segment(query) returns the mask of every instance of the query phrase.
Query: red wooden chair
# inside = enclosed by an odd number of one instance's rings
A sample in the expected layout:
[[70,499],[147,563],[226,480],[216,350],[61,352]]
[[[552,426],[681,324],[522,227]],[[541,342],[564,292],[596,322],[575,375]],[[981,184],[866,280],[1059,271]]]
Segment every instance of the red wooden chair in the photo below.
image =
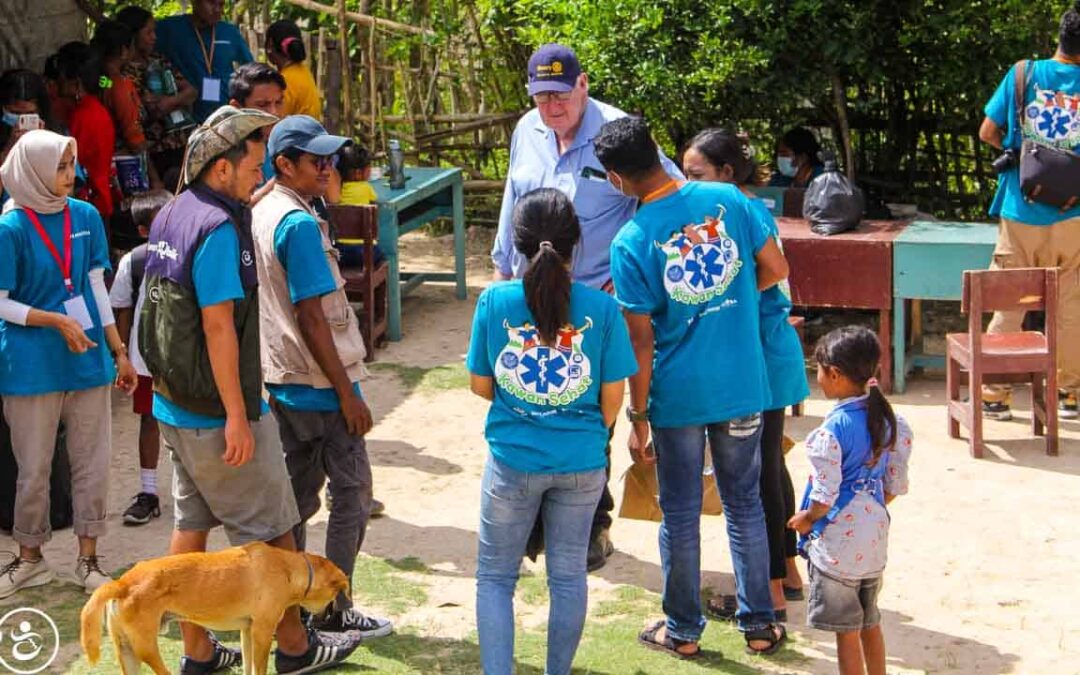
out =
[[[789,315],[788,320],[789,324],[796,330],[800,340],[800,344],[805,344],[805,319],[801,316]],[[801,402],[791,406],[791,415],[794,417],[800,417],[803,413],[803,405]]]
[[[964,271],[961,310],[969,316],[968,333],[951,333],[946,336],[949,435],[959,439],[961,424],[970,431],[970,448],[972,457],[983,457],[982,384],[987,383],[1005,383],[1030,382],[1032,389],[1032,429],[1036,436],[1045,434],[1047,455],[1058,455],[1058,398],[1056,360],[1056,336],[1058,293],[1058,269],[1024,268],[1003,270]],[[1045,310],[1047,331],[1043,333],[1027,331],[989,335],[983,333],[983,313],[997,311],[1022,311]],[[960,397],[961,380],[966,376],[969,383],[969,400],[964,402]]]
[[329,212],[338,240],[344,243],[359,243],[362,247],[361,252],[362,266],[341,267],[341,271],[346,283],[345,290],[350,302],[359,304],[358,318],[367,353],[366,361],[374,361],[375,347],[385,344],[388,319],[387,302],[388,265],[385,260],[377,265],[375,261],[376,244],[378,237],[378,210],[376,206],[356,206],[334,205],[329,207]]

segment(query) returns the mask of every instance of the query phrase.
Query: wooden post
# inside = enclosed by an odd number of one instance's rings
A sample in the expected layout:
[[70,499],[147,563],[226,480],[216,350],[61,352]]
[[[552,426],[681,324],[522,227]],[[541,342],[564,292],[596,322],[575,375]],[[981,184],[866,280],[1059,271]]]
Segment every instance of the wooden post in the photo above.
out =
[[367,74],[370,102],[370,152],[375,153],[377,142],[377,117],[379,110],[379,102],[377,90],[377,75],[375,41],[376,25],[371,25],[368,29],[367,62]]
[[345,0],[337,0],[338,16],[338,25],[341,77],[342,101],[342,117],[337,128],[348,137],[352,137],[353,127],[351,91],[351,73],[348,43],[348,24],[346,17]]
[[338,57],[339,44],[332,40],[325,40],[324,44],[325,52],[325,75],[324,84],[321,88],[325,96],[325,118],[326,126],[331,129],[339,129],[342,120],[341,109],[341,61]]

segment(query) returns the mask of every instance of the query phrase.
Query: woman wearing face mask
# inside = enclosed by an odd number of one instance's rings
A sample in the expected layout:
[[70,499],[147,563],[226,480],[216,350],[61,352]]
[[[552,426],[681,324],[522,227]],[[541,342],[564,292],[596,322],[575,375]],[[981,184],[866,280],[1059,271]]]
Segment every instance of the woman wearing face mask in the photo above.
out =
[[90,592],[110,580],[98,563],[95,544],[105,530],[110,444],[110,383],[131,393],[137,378],[115,325],[103,277],[110,264],[102,219],[91,205],[68,197],[74,184],[76,140],[46,130],[33,130],[19,139],[0,168],[0,173],[11,197],[0,217],[0,389],[19,475],[16,491],[13,536],[20,548],[18,556],[0,569],[0,598],[49,582],[54,574],[42,558],[41,546],[50,539],[49,506],[49,475],[59,422],[65,423],[79,552],[75,579]]
[[[0,111],[3,115],[0,119],[0,165],[3,162],[11,148],[22,135],[33,128],[46,128],[46,114],[49,107],[47,93],[44,80],[37,74],[25,69],[13,69],[0,74]],[[6,193],[0,183],[0,205],[7,200]],[[37,116],[37,121],[33,122],[32,118],[22,116]],[[20,125],[21,117],[26,124]]]
[[823,172],[823,165],[818,155],[821,149],[819,142],[811,131],[802,127],[796,127],[785,133],[777,144],[777,158],[776,171],[768,185],[782,187],[806,188],[811,180]]
[[[784,461],[783,444],[785,408],[800,402],[810,395],[800,339],[788,320],[792,305],[787,281],[762,291],[760,302],[761,336],[772,400],[762,415],[760,492],[765,512],[769,547],[771,591],[778,620],[786,621],[786,599],[802,599],[802,582],[796,562],[795,533],[786,526],[796,507],[792,482]],[[691,139],[683,155],[683,171],[690,180],[735,183],[750,200],[752,213],[779,242],[777,226],[767,207],[748,188],[764,183],[768,177],[751,157],[746,139],[722,129],[706,129]],[[721,618],[733,620],[738,607],[735,596],[721,595],[708,600],[708,613]]]

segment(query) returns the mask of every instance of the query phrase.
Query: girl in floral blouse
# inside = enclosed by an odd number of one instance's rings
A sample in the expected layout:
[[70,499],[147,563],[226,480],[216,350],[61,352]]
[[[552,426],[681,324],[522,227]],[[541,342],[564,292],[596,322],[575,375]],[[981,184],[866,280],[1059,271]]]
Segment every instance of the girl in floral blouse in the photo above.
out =
[[832,331],[819,341],[814,354],[818,365],[817,380],[826,397],[839,400],[822,425],[809,434],[806,443],[812,470],[801,510],[792,517],[788,525],[800,533],[800,550],[809,560],[810,591],[807,612],[809,626],[836,633],[840,673],[885,673],[885,647],[876,600],[886,562],[889,516],[885,505],[908,490],[907,468],[912,447],[912,431],[904,419],[896,416],[873,376],[879,368],[881,349],[876,335],[868,328],[851,326]]

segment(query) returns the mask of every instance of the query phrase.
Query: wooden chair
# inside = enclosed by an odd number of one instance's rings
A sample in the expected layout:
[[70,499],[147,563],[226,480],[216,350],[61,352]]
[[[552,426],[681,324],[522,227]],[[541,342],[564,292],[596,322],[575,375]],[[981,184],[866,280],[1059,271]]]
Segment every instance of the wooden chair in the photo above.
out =
[[[1003,270],[965,271],[963,277],[961,310],[969,316],[968,333],[951,333],[946,336],[947,356],[948,427],[950,437],[959,438],[961,424],[970,431],[970,450],[973,457],[983,457],[982,384],[1030,382],[1032,389],[1032,429],[1036,436],[1045,434],[1047,455],[1058,455],[1058,398],[1056,360],[1056,336],[1058,293],[1058,269],[1023,268]],[[1047,331],[983,334],[983,313],[997,311],[1021,311],[1045,310]],[[961,379],[966,375],[969,385],[968,402],[960,398]]]
[[[794,328],[799,337],[800,344],[805,344],[805,319],[801,316],[789,315],[788,320],[789,324]],[[800,402],[791,406],[791,413],[792,417],[800,417],[803,413],[803,404]]]
[[375,257],[378,234],[378,210],[376,206],[355,206],[336,205],[328,207],[331,221],[335,228],[337,240],[343,243],[356,243],[362,246],[362,266],[342,266],[341,271],[346,283],[345,290],[350,302],[359,304],[358,318],[367,353],[366,362],[374,361],[375,347],[385,344],[388,320],[387,303],[388,265],[385,259],[376,265]]

